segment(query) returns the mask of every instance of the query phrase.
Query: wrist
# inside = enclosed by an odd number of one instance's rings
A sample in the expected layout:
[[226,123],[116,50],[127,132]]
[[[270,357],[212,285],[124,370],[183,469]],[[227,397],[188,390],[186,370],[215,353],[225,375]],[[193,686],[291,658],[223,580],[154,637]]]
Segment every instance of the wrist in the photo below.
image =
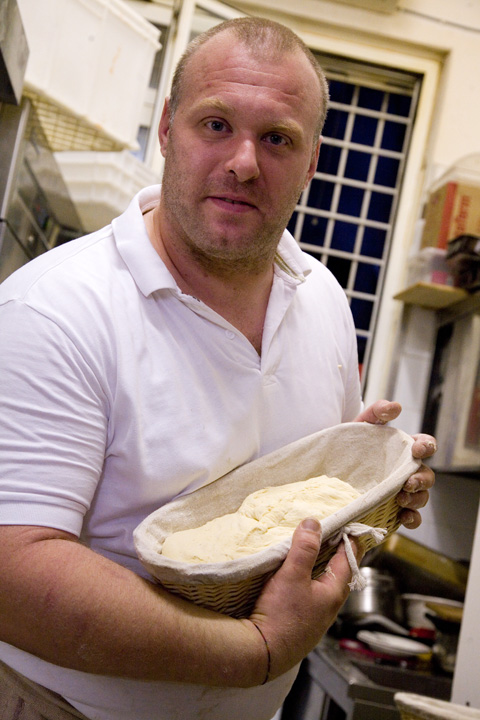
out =
[[270,675],[271,671],[271,659],[270,648],[267,640],[259,625],[254,621],[250,619],[245,619],[241,621],[249,629],[251,638],[255,639],[255,675],[252,684],[256,686],[265,684],[271,679]]
[[270,648],[266,638],[263,632],[258,624],[255,621],[251,620],[250,621],[254,626],[257,630],[263,640],[266,652],[267,663],[265,676],[262,685],[267,683],[270,679],[271,667],[271,657]]

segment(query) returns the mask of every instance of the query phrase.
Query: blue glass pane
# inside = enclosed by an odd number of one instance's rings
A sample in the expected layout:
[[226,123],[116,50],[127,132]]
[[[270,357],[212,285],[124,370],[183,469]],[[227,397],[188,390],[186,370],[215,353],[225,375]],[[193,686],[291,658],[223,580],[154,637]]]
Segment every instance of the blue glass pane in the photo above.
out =
[[405,117],[409,117],[412,100],[412,96],[407,95],[392,93],[389,98],[387,108],[388,113],[397,115]]
[[339,161],[341,153],[341,148],[329,145],[327,139],[321,146],[318,164],[317,167],[318,172],[335,175],[337,174]]
[[308,205],[317,209],[327,210],[331,209],[332,200],[335,184],[327,181],[316,179],[314,178],[311,182],[308,199]]
[[355,278],[354,289],[359,292],[374,294],[376,293],[379,275],[379,266],[365,263],[359,263],[357,269]]
[[349,104],[351,103],[354,91],[354,85],[340,81],[336,80],[330,80],[329,85],[330,97],[332,101],[350,105]]
[[384,96],[384,92],[380,90],[375,89],[366,87],[361,87],[359,93],[358,106],[374,110],[381,110],[383,100]]
[[367,181],[371,159],[371,155],[367,153],[351,150],[348,153],[346,165],[344,173],[345,177],[361,181]]
[[352,298],[351,305],[351,309],[353,316],[356,329],[366,330],[369,329],[373,308],[373,302],[366,300],[356,298]]
[[386,121],[385,123],[381,146],[384,149],[402,152],[406,131],[406,125],[392,121]]
[[391,211],[393,200],[393,196],[378,192],[372,192],[368,211],[367,215],[368,219],[380,222],[389,223]]
[[374,179],[374,183],[380,185],[393,188],[396,187],[396,184],[400,163],[399,159],[384,157],[379,157],[378,160]]
[[332,249],[340,250],[351,253],[354,251],[354,246],[358,230],[358,226],[356,224],[339,221],[337,220],[334,225],[334,229],[332,234],[331,245]]
[[366,346],[367,339],[365,337],[361,336],[357,336],[357,344],[358,356],[359,364],[362,365],[364,361]]
[[347,286],[349,273],[350,269],[351,261],[347,259],[329,256],[326,264],[337,280],[344,289]]
[[328,112],[327,117],[323,131],[323,134],[327,137],[338,139],[343,139],[345,134],[345,129],[347,124],[348,116],[347,112],[331,108]]
[[320,246],[323,246],[324,238],[328,222],[327,218],[319,217],[311,215],[305,215],[300,241],[302,242]]
[[382,258],[384,250],[387,231],[370,227],[365,227],[361,249],[361,254],[367,256],[375,258]]
[[357,115],[355,119],[352,135],[352,142],[369,146],[373,146],[375,142],[375,137],[377,128],[378,120],[377,118],[359,115]]
[[338,210],[339,213],[358,217],[361,213],[362,204],[364,195],[364,190],[361,188],[343,186],[340,195]]

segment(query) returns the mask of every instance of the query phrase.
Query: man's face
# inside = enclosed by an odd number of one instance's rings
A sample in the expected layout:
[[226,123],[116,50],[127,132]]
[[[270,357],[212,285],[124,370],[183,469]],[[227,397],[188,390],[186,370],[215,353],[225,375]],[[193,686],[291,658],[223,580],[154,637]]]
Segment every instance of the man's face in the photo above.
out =
[[235,269],[261,272],[272,260],[277,244],[303,190],[315,171],[318,153],[314,141],[320,86],[312,67],[300,51],[286,55],[279,61],[254,56],[227,31],[214,37],[198,50],[188,63],[179,104],[172,123],[165,111],[160,124],[160,143],[165,162],[162,190],[160,224],[163,240],[196,257],[209,271]]

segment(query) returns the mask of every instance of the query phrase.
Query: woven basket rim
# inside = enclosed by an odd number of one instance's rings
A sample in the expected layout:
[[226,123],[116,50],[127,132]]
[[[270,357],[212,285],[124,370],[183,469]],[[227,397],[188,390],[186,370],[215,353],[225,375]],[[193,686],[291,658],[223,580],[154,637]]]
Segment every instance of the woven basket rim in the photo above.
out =
[[448,701],[421,695],[415,693],[397,692],[394,697],[395,703],[402,714],[406,714],[410,717],[418,718],[418,720],[469,720],[480,719],[480,710],[472,707],[455,704]]
[[[147,516],[134,531],[134,540],[137,553],[143,565],[157,580],[186,585],[200,585],[215,582],[220,569],[228,570],[228,576],[223,577],[222,584],[234,584],[249,576],[257,577],[273,572],[283,561],[291,545],[291,538],[286,539],[266,549],[255,554],[255,572],[252,573],[252,555],[221,563],[189,564],[163,557],[152,545],[149,535],[156,521],[175,510],[207,490],[211,486],[206,486],[187,495],[182,496]],[[323,545],[344,526],[361,518],[372,508],[383,503],[398,493],[405,481],[419,466],[420,462],[411,455],[412,438],[401,430],[387,426],[378,426],[365,423],[346,423],[321,431],[241,467],[214,481],[213,485],[223,482],[235,473],[255,472],[261,467],[275,468],[276,458],[294,451],[304,442],[313,447],[321,440],[327,442],[331,433],[344,433],[361,438],[365,434],[381,441],[388,439],[397,442],[403,453],[403,460],[398,468],[394,468],[389,477],[366,491],[358,498],[340,510],[321,521]]]

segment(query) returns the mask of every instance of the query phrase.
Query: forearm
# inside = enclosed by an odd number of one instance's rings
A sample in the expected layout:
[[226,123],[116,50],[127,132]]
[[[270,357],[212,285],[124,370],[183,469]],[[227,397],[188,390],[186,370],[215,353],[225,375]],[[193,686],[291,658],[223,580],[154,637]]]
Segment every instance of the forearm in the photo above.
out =
[[43,529],[26,528],[19,543],[19,528],[4,527],[0,532],[3,559],[0,595],[0,639],[58,665],[87,672],[149,680],[164,680],[190,682],[212,685],[245,687],[263,682],[266,666],[265,650],[261,638],[251,624],[201,609],[176,597],[63,535],[47,538]]

